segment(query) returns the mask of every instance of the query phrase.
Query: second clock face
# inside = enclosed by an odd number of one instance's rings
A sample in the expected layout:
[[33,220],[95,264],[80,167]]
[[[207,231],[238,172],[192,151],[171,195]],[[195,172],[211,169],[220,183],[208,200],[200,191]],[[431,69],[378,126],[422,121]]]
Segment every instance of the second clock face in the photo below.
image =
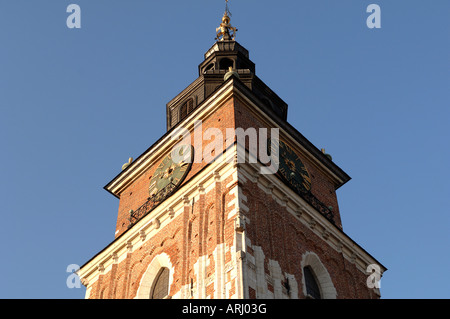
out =
[[[168,187],[174,188],[180,185],[191,168],[193,157],[193,147],[191,146],[181,145],[174,149],[173,151],[163,158],[153,175],[150,181],[149,192],[150,197],[155,196],[159,192]],[[174,160],[172,154],[176,154],[177,160]],[[167,191],[162,193],[168,193]]]
[[311,179],[309,173],[297,154],[284,142],[280,140],[279,143],[279,167],[278,171],[282,178],[295,189],[300,192],[309,192],[311,188]]

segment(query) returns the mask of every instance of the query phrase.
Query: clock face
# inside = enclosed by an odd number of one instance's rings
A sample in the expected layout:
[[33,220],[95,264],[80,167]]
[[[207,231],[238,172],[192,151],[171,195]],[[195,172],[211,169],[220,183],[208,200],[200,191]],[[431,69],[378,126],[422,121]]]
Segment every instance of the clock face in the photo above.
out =
[[[161,200],[174,189],[181,184],[192,166],[194,148],[190,145],[182,145],[177,147],[170,153],[163,158],[153,175],[150,181],[149,192],[150,198]],[[176,160],[174,159],[172,154],[176,155]]]
[[309,192],[311,188],[311,179],[309,173],[297,154],[284,142],[280,140],[279,143],[279,165],[278,174],[290,185],[299,192]]

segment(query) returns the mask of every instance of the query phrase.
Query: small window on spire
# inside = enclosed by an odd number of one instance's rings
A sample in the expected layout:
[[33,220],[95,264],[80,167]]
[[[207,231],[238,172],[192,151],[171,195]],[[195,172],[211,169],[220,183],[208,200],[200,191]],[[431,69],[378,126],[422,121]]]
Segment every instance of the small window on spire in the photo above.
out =
[[224,59],[220,60],[219,67],[220,70],[228,70],[230,66],[231,67],[233,68],[234,64],[233,60],[226,58],[222,58]]
[[180,110],[180,115],[179,117],[180,121],[184,119],[187,115],[187,104],[185,103],[181,105]]
[[192,98],[190,99],[186,102],[187,106],[187,112],[190,113],[193,109],[193,104],[194,106],[193,100]]
[[180,113],[179,120],[180,121],[182,120],[193,110],[194,106],[194,102],[192,98],[190,98],[190,99],[183,103],[180,108],[179,115]]

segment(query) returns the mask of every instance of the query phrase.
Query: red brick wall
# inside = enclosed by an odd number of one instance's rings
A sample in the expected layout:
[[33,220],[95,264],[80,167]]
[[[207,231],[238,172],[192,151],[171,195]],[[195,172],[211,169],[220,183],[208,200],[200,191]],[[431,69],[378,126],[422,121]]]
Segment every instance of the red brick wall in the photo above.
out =
[[[234,219],[227,219],[228,214],[234,207],[227,204],[235,198],[235,194],[229,194],[229,190],[237,184],[226,187],[233,180],[230,176],[225,180],[215,182],[215,187],[199,197],[192,208],[191,203],[184,207],[183,213],[176,216],[141,246],[128,253],[126,259],[114,265],[112,270],[100,276],[98,281],[93,284],[90,293],[90,298],[135,298],[142,277],[155,256],[163,252],[169,256],[174,269],[174,276],[170,291],[172,295],[179,291],[183,285],[190,284],[192,279],[195,288],[196,282],[193,267],[200,256],[207,256],[209,263],[206,269],[207,278],[214,274],[216,265],[212,255],[218,244],[225,243],[231,247],[235,236]],[[244,214],[252,221],[247,225],[246,234],[253,245],[262,247],[265,257],[265,271],[269,274],[268,259],[277,260],[283,272],[295,275],[299,289],[299,297],[304,297],[302,290],[301,257],[307,250],[317,254],[329,273],[340,298],[364,298],[375,297],[365,284],[367,277],[358,270],[340,254],[328,246],[324,240],[316,235],[252,182],[249,180],[241,186],[243,193],[247,198],[249,212]],[[209,127],[218,127],[222,132],[225,144],[226,128],[241,127],[265,127],[262,123],[252,117],[243,103],[232,98],[203,123],[203,132]],[[128,226],[129,209],[136,210],[147,200],[149,182],[159,162],[141,175],[136,181],[120,194],[116,237],[121,236]],[[299,155],[312,176],[312,193],[327,205],[333,206],[339,226],[340,220],[336,194],[332,184],[303,154]],[[188,183],[192,177],[206,167],[207,163],[202,162],[193,164],[184,184]],[[206,296],[214,296],[214,285],[212,281],[206,287]],[[229,249],[225,254],[225,264],[233,260]],[[256,297],[255,289],[251,289],[247,292],[251,298]],[[235,293],[237,288],[231,280],[231,293]],[[252,247],[247,247],[247,254],[253,254]],[[269,284],[269,290],[274,290]]]
[[[216,182],[216,186],[194,203],[194,208],[190,205],[185,207],[184,213],[176,217],[153,237],[143,244],[139,249],[127,254],[127,259],[114,266],[118,269],[101,276],[99,280],[93,285],[90,295],[94,298],[131,298],[135,297],[142,276],[153,258],[161,252],[168,254],[175,269],[174,278],[171,289],[172,294],[178,292],[183,285],[190,284],[192,279],[195,288],[196,284],[193,267],[199,256],[206,255],[210,265],[206,268],[207,278],[215,273],[215,264],[213,253],[218,244],[234,239],[234,220],[227,221],[226,217],[232,208],[224,204],[232,200],[236,195],[230,195],[225,187],[231,181],[231,177],[225,180]],[[145,172],[124,191],[120,195],[116,238],[128,229],[128,223],[129,211],[138,209],[148,199],[148,188],[150,180],[159,162]],[[202,123],[202,134],[209,127],[218,127],[222,132],[225,145],[226,129],[234,127],[234,105],[231,98],[218,110]],[[207,163],[194,163],[183,184],[187,184],[192,177],[206,167]],[[206,289],[206,294],[213,295],[214,284],[210,283]],[[227,254],[225,262],[231,259],[231,254]],[[194,137],[193,131],[191,132],[192,144]],[[211,142],[205,141],[203,147]],[[113,291],[108,290],[113,287]],[[173,196],[177,196],[176,192]]]
[[[329,273],[339,298],[379,298],[366,285],[367,276],[357,269],[355,265],[346,259],[311,230],[269,196],[253,182],[249,180],[241,186],[242,192],[248,199],[246,203],[250,210],[244,214],[251,220],[246,226],[247,236],[250,240],[252,245],[261,247],[265,257],[265,272],[269,275],[268,259],[277,260],[283,273],[288,273],[294,275],[298,284],[300,298],[306,298],[302,289],[302,271],[301,267],[302,255],[308,252],[314,252],[318,257]],[[253,255],[252,247],[247,247],[247,253]],[[273,291],[273,287],[269,284],[268,289]]]
[[[116,230],[116,237],[120,236],[127,229],[129,224],[128,219],[130,210],[136,210],[147,201],[149,195],[148,190],[150,180],[159,163],[158,162],[150,168],[120,194],[120,198]],[[224,138],[224,149],[225,147],[226,128],[234,128],[234,114],[233,99],[230,99],[218,110],[202,123],[202,134],[210,127],[214,127],[220,129]],[[208,164],[203,161],[200,163],[194,163],[183,184],[188,183],[189,179],[201,170]],[[205,141],[202,146],[204,148],[212,141]],[[194,134],[192,131],[191,134],[192,146],[194,143]]]
[[[112,270],[100,276],[99,280],[93,284],[90,294],[90,298],[135,298],[143,275],[154,257],[163,252],[168,255],[174,268],[174,279],[170,290],[172,295],[180,290],[183,285],[190,284],[192,279],[195,288],[197,282],[194,273],[193,266],[200,256],[206,255],[210,262],[206,270],[207,276],[214,274],[215,263],[213,253],[217,245],[230,240],[234,224],[233,220],[226,220],[226,216],[232,208],[226,207],[222,202],[230,202],[236,195],[230,195],[225,187],[233,179],[230,177],[222,181],[217,181],[214,188],[200,197],[198,201],[194,203],[194,208],[190,205],[184,207],[184,212],[176,217],[166,226],[160,229],[158,233],[137,249],[127,254],[126,259],[113,266]],[[210,283],[205,292],[213,296],[214,284]]]
[[[299,153],[297,154],[307,169],[311,177],[311,193],[327,206],[333,206],[334,219],[337,226],[342,227],[337,198],[335,188],[331,180],[314,165],[307,158],[305,154]],[[235,104],[236,112],[236,127],[240,127],[245,130],[248,128],[253,127],[257,130],[260,128],[268,128],[268,132],[271,128],[253,116],[249,109],[251,108],[237,98]],[[284,139],[281,135],[279,139]]]

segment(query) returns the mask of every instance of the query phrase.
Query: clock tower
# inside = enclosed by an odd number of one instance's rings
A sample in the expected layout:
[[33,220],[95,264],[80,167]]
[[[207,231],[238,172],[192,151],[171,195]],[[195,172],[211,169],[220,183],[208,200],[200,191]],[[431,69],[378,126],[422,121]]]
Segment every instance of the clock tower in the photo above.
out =
[[257,76],[248,51],[235,40],[237,28],[231,25],[228,9],[216,31],[216,42],[206,52],[198,68],[198,78],[166,104],[167,132],[136,159],[124,165],[121,171],[104,188],[119,200],[119,205],[115,237],[112,242],[83,265],[78,273],[86,288],[86,298],[211,298],[215,299],[236,298],[379,298],[378,280],[386,269],[343,231],[336,190],[351,179],[324,151],[319,150],[287,121],[287,104]]

